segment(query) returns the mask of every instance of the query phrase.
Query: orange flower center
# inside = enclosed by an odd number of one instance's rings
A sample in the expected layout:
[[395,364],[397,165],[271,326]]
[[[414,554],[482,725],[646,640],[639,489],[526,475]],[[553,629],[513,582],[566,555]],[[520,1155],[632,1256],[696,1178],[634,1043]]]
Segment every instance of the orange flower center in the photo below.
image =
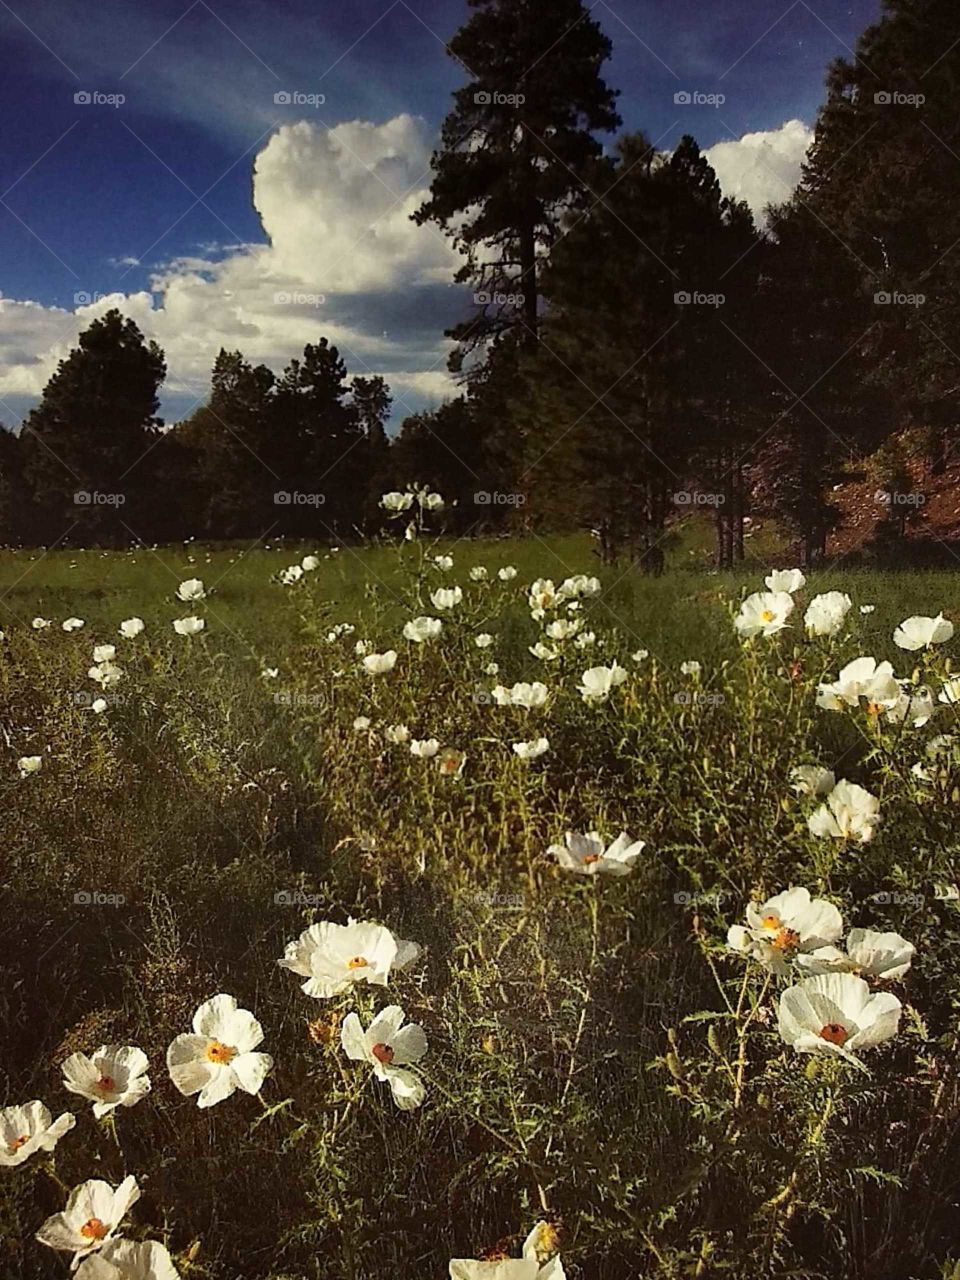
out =
[[819,1033],[820,1038],[828,1042],[841,1047],[849,1037],[849,1033],[843,1025],[839,1023],[828,1023],[823,1027]]
[[394,1051],[392,1047],[383,1043],[378,1043],[373,1046],[371,1051],[374,1057],[383,1064],[388,1065],[393,1061],[394,1055]]
[[29,1135],[24,1135],[14,1139],[9,1146],[9,1151],[11,1155],[14,1154],[29,1141]]
[[885,709],[880,703],[872,701],[867,703],[866,710],[868,716],[875,717],[879,717]]
[[357,956],[350,959],[347,964],[348,969],[353,970],[368,967],[369,963],[367,959],[362,956]]
[[108,1227],[98,1218],[92,1216],[84,1225],[80,1227],[79,1234],[87,1239],[94,1240],[101,1240],[107,1235]]
[[229,1064],[237,1054],[236,1048],[226,1045],[221,1042],[213,1039],[208,1045],[206,1051],[206,1056],[209,1061],[216,1064]]
[[590,854],[584,856],[583,861],[584,865],[591,865],[600,861],[602,855],[598,854]]
[[112,1092],[116,1088],[114,1079],[104,1073],[96,1083],[95,1088],[100,1092]]

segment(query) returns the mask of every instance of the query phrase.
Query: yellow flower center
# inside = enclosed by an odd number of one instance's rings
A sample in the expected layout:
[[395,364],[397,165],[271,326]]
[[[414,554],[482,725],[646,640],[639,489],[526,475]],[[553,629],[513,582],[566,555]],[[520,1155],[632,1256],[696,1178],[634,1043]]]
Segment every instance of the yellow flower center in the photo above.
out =
[[867,703],[866,710],[868,716],[875,717],[879,717],[885,709],[880,703],[873,701]]
[[29,1141],[29,1135],[24,1135],[14,1139],[9,1146],[9,1151],[12,1156],[14,1154]]
[[236,1048],[224,1044],[217,1040],[212,1040],[208,1045],[206,1051],[206,1056],[209,1061],[213,1063],[222,1065],[229,1064],[237,1054]]
[[828,1042],[841,1047],[849,1037],[849,1033],[843,1025],[839,1023],[828,1023],[823,1027],[819,1033],[820,1038]]
[[791,951],[797,947],[800,941],[800,933],[784,925],[778,916],[772,914],[763,918],[761,923],[764,931],[770,935],[770,945],[776,950],[783,952]]
[[368,967],[369,963],[365,957],[361,956],[357,956],[350,959],[347,963],[348,969],[353,970]]
[[393,1061],[394,1055],[394,1051],[392,1047],[383,1043],[378,1043],[373,1046],[371,1051],[374,1057],[383,1064],[388,1065]]
[[98,1218],[92,1216],[84,1225],[80,1227],[79,1234],[87,1239],[94,1240],[101,1240],[107,1235],[108,1227]]
[[766,623],[771,623],[775,618],[775,613],[768,609],[761,612],[760,616],[762,621]]

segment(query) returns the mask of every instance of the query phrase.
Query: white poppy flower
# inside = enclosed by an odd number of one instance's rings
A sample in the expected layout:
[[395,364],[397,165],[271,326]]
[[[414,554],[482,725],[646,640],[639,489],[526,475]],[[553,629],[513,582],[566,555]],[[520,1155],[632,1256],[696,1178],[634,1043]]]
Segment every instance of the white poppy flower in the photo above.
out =
[[546,609],[554,607],[558,602],[558,593],[553,581],[548,579],[538,579],[532,584],[528,596],[528,602],[533,617],[538,620],[542,618]]
[[41,769],[43,761],[41,756],[37,755],[20,757],[17,762],[18,768],[22,777],[26,777],[37,772]]
[[498,578],[504,582],[510,581],[516,578],[518,572],[515,566],[510,565],[502,567],[498,571]]
[[808,818],[808,829],[815,836],[845,840],[854,839],[861,843],[871,841],[876,826],[880,819],[879,800],[857,784],[842,780],[836,785],[824,804]]
[[76,1273],[76,1280],[179,1280],[179,1274],[166,1247],[162,1243],[153,1240],[137,1241],[122,1239],[112,1239],[101,1250],[84,1261]]
[[909,651],[916,651],[949,641],[954,633],[954,624],[943,617],[942,613],[933,618],[924,616],[913,616],[907,619],[896,628],[893,636],[894,642],[899,648]]
[[258,1094],[274,1062],[268,1054],[253,1052],[264,1038],[262,1027],[252,1013],[239,1007],[234,996],[220,993],[199,1006],[193,1018],[193,1034],[181,1034],[174,1039],[167,1050],[167,1066],[173,1084],[185,1096],[198,1095],[198,1108],[207,1108],[227,1099],[239,1088],[251,1095]]
[[748,639],[757,635],[770,636],[779,632],[788,626],[787,620],[795,606],[792,596],[786,591],[771,591],[752,594],[742,602],[739,613],[734,620],[735,628],[740,635]]
[[861,615],[869,615],[875,612],[876,606],[872,604],[864,604],[859,607],[859,611]]
[[601,584],[598,578],[582,574],[578,574],[566,579],[561,583],[557,594],[564,599],[573,599],[581,597],[593,597],[600,593]]
[[88,669],[88,677],[99,684],[102,688],[106,689],[118,683],[123,674],[122,668],[111,662],[103,662]]
[[116,656],[116,646],[112,644],[96,645],[93,650],[93,663],[100,664],[112,662]]
[[562,641],[574,636],[580,631],[582,624],[579,619],[568,619],[560,618],[549,624],[545,629],[545,634],[552,640]]
[[888,721],[899,724],[908,722],[914,727],[922,727],[933,717],[937,709],[933,699],[932,691],[926,686],[911,688],[907,682],[899,682],[902,692],[894,705],[885,709],[884,716]]
[[484,1261],[465,1259],[452,1259],[449,1265],[449,1280],[567,1280],[560,1258],[556,1254],[556,1229],[546,1222],[538,1222],[524,1242],[521,1258]]
[[439,511],[443,509],[445,505],[442,496],[438,493],[422,489],[417,492],[417,498],[422,509],[432,511]]
[[69,1056],[62,1064],[65,1088],[93,1102],[93,1113],[99,1119],[119,1106],[132,1107],[150,1091],[151,1083],[147,1073],[148,1061],[144,1052],[136,1046],[101,1045],[92,1056],[77,1052]]
[[877,663],[874,658],[866,656],[852,661],[842,668],[836,682],[819,684],[816,705],[822,709],[838,711],[845,705],[858,707],[861,699],[867,702],[867,710],[876,715],[899,702],[902,691],[889,662]]
[[492,677],[499,675],[500,668],[498,662],[490,662],[485,666],[484,671],[485,674]]
[[614,661],[610,666],[599,666],[589,669],[583,673],[581,683],[578,687],[583,701],[587,703],[601,703],[606,701],[613,690],[627,679],[627,671]]
[[848,612],[852,606],[852,601],[846,593],[834,591],[818,595],[811,600],[804,617],[807,632],[812,635],[830,637],[836,635],[841,628]]
[[306,555],[301,561],[301,567],[304,572],[312,572],[319,568],[321,561],[316,555]]
[[440,747],[439,741],[435,738],[423,740],[410,740],[410,751],[413,756],[424,759],[432,758],[436,756]]
[[96,714],[101,714],[107,710],[108,704],[106,700],[98,697],[99,698],[94,699],[91,705],[91,710]]
[[32,621],[31,625],[33,629],[37,631],[51,627],[51,622],[41,616],[37,616]]
[[800,569],[792,569],[788,570],[774,570],[765,578],[765,584],[771,593],[785,593],[792,594],[802,589],[806,582],[805,576]]
[[72,1269],[76,1268],[85,1257],[100,1249],[112,1239],[127,1212],[139,1198],[140,1192],[135,1178],[129,1175],[116,1189],[104,1181],[97,1179],[84,1182],[70,1192],[65,1210],[48,1218],[36,1233],[36,1240],[54,1249],[74,1253]]
[[341,1045],[351,1060],[367,1062],[373,1069],[377,1079],[389,1084],[396,1105],[402,1110],[413,1110],[421,1105],[425,1096],[424,1086],[418,1075],[406,1068],[422,1060],[427,1051],[427,1040],[422,1028],[414,1023],[403,1026],[405,1014],[400,1006],[392,1005],[382,1009],[365,1031],[357,1014],[352,1012],[347,1015],[341,1027]]
[[62,624],[62,631],[69,633],[79,629],[85,625],[84,620],[77,617],[68,617]]
[[358,732],[362,732],[370,730],[372,723],[371,718],[364,716],[359,716],[353,722],[353,729]]
[[177,634],[183,636],[193,636],[198,634],[205,629],[205,620],[196,616],[188,616],[181,619],[175,620],[172,625]]
[[855,1051],[875,1046],[891,1038],[897,1033],[902,1005],[897,997],[887,992],[872,993],[865,980],[850,973],[827,973],[808,978],[786,989],[781,995],[778,1010],[778,1026],[782,1039],[799,1052],[839,1056],[858,1066],[863,1067]]
[[280,574],[280,581],[285,585],[291,585],[300,580],[303,576],[304,571],[298,563],[283,569]]
[[492,690],[492,695],[497,705],[505,706],[509,705],[522,707],[529,710],[538,709],[544,706],[549,695],[548,687],[540,682],[536,681],[531,683],[523,682],[517,682],[509,690],[500,684]]
[[462,603],[463,593],[459,585],[452,588],[439,588],[431,592],[430,598],[435,608],[445,610],[451,609]]
[[393,745],[402,745],[409,741],[410,735],[409,728],[404,724],[396,724],[385,727],[384,736],[387,742]]
[[462,776],[466,760],[466,753],[453,747],[446,747],[437,755],[437,766],[439,771],[443,776],[458,779]]
[[684,675],[699,675],[702,669],[699,661],[693,660],[686,660],[680,664],[680,672]]
[[327,998],[346,993],[354,983],[362,982],[386,987],[392,969],[403,969],[417,958],[421,949],[416,943],[399,939],[386,927],[371,922],[350,920],[346,926],[327,921],[315,923],[286,946],[284,957],[278,961],[279,965],[307,979],[301,986],[305,993],[316,998]]
[[364,669],[369,675],[374,676],[389,673],[394,669],[397,659],[397,653],[393,650],[389,650],[381,654],[370,654],[363,658],[362,663]]
[[540,757],[549,749],[549,740],[545,737],[541,737],[532,740],[513,742],[512,747],[513,752],[522,760],[531,761]]
[[631,654],[631,659],[634,663],[639,664],[645,661],[649,656],[649,651],[645,649],[640,649]]
[[882,932],[861,928],[852,928],[848,934],[845,953],[834,947],[819,948],[808,955],[798,957],[798,965],[810,973],[841,971],[892,981],[902,978],[910,968],[917,948],[896,932]]
[[443,625],[440,619],[427,616],[420,616],[406,623],[403,629],[403,637],[416,643],[422,643],[435,638],[440,634]]
[[761,904],[749,903],[746,909],[747,927],[733,925],[727,935],[728,946],[741,953],[749,954],[775,972],[785,973],[789,960],[802,953],[812,952],[835,943],[842,933],[842,918],[836,906],[824,899],[813,899],[806,887],[796,886],[777,894]]
[[556,857],[561,868],[582,875],[606,874],[619,877],[631,873],[633,863],[645,847],[644,840],[633,841],[624,831],[606,849],[602,839],[595,830],[584,834],[568,831],[565,836],[565,845],[551,845],[546,852]]
[[381,496],[379,506],[392,515],[397,515],[409,510],[413,503],[414,499],[412,494],[393,491]]
[[960,705],[960,677],[953,677],[952,679],[945,681],[938,695],[938,701],[948,705]]
[[488,577],[488,572],[486,568],[478,565],[471,568],[469,572],[469,576],[472,581],[479,582],[486,581]]
[[452,569],[454,562],[452,557],[448,555],[438,555],[433,558],[433,562],[436,567],[444,573]]
[[790,773],[791,785],[792,790],[799,796],[810,796],[821,798],[830,793],[836,785],[836,779],[834,773],[817,765],[801,765],[793,768]]
[[206,598],[206,592],[202,580],[196,578],[192,578],[181,582],[177,590],[176,595],[179,600],[183,602],[189,602],[198,601]]
[[581,649],[585,649],[593,646],[596,641],[596,634],[592,631],[588,632],[584,632],[576,636],[574,643],[577,648]]
[[61,1137],[75,1126],[75,1116],[67,1111],[53,1121],[49,1109],[38,1099],[25,1104],[12,1106],[0,1110],[0,1167],[10,1167],[22,1164],[37,1151],[52,1151]]
[[120,634],[125,638],[131,639],[143,632],[145,625],[142,619],[138,617],[132,617],[132,618],[122,621],[119,628]]
[[559,650],[539,640],[535,645],[529,647],[529,652],[535,657],[542,661],[548,662],[557,660],[560,656]]
[[354,653],[358,656],[363,656],[370,652],[371,646],[368,641],[362,639],[355,641],[354,648]]
[[474,643],[477,648],[482,649],[490,647],[494,642],[494,638],[492,634],[488,633],[479,633],[474,639]]

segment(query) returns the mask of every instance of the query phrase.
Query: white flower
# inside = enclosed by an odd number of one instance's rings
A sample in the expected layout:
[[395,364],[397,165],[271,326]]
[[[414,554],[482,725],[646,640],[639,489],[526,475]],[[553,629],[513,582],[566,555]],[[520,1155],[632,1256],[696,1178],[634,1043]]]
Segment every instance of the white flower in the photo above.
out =
[[70,1192],[65,1210],[48,1218],[36,1233],[36,1240],[54,1249],[73,1252],[72,1270],[76,1268],[85,1257],[107,1244],[120,1226],[121,1221],[141,1194],[134,1176],[129,1176],[115,1189],[103,1180],[89,1180],[76,1187]]
[[417,643],[422,643],[428,640],[436,638],[442,630],[442,623],[440,619],[427,616],[420,616],[406,623],[403,629],[404,638]]
[[538,620],[542,618],[546,609],[554,607],[558,601],[558,594],[554,582],[548,579],[538,579],[531,586],[528,597],[528,602],[533,617]]
[[808,972],[819,973],[835,971],[850,972],[890,981],[902,978],[910,968],[916,948],[896,932],[882,933],[868,929],[854,928],[848,933],[846,954],[834,947],[824,947],[798,958],[798,965]]
[[437,766],[440,773],[444,776],[458,779],[462,776],[466,760],[466,753],[453,747],[447,747],[442,750],[437,757]]
[[106,689],[119,682],[123,674],[122,668],[109,661],[92,666],[88,671],[89,678],[99,684],[102,688]]
[[566,1280],[566,1275],[560,1259],[555,1253],[556,1230],[546,1222],[538,1222],[525,1241],[520,1259],[502,1259],[494,1261],[481,1261],[466,1259],[452,1259],[449,1265],[449,1280]]
[[614,661],[610,666],[598,666],[587,670],[583,674],[581,683],[578,687],[584,703],[601,703],[606,701],[613,690],[627,679],[627,671]]
[[166,1247],[158,1241],[149,1240],[141,1241],[114,1239],[82,1263],[76,1274],[76,1280],[179,1280],[179,1274]]
[[774,635],[788,626],[787,620],[795,606],[792,596],[787,591],[772,591],[752,594],[742,602],[739,613],[735,619],[735,627],[738,633],[745,638],[750,638],[760,634],[767,636]]
[[808,827],[812,835],[843,840],[854,839],[864,844],[873,838],[875,827],[880,820],[878,799],[860,786],[843,779],[830,793],[825,803],[808,818]]
[[387,742],[394,745],[401,745],[409,741],[410,736],[410,732],[408,728],[405,724],[396,724],[385,727],[384,736]]
[[370,654],[363,658],[362,663],[364,669],[369,675],[374,676],[391,672],[395,667],[397,659],[397,653],[393,650],[389,650],[381,654]]
[[474,637],[474,643],[477,648],[482,649],[490,647],[494,642],[494,638],[492,634],[488,633],[481,633]]
[[125,638],[131,639],[143,632],[145,625],[142,619],[138,617],[132,617],[132,618],[122,621],[119,628],[120,634]]
[[463,598],[463,591],[458,585],[452,588],[439,588],[431,593],[430,598],[435,608],[445,610],[449,610],[460,604]]
[[31,625],[33,629],[37,631],[51,627],[51,622],[41,616],[37,616],[32,621]]
[[96,714],[101,714],[108,709],[108,704],[106,700],[102,698],[95,698],[91,705],[91,710]]
[[864,980],[849,973],[826,973],[806,979],[782,992],[778,1010],[778,1026],[782,1039],[799,1052],[839,1056],[858,1066],[862,1065],[855,1051],[875,1046],[894,1036],[898,1032],[901,1003],[893,994],[885,992],[872,993]]
[[281,581],[284,585],[291,585],[300,580],[303,576],[304,571],[298,563],[282,570],[279,576]]
[[519,706],[529,710],[541,708],[546,702],[548,697],[548,689],[543,683],[536,681],[531,683],[523,682],[517,682],[509,690],[500,684],[492,690],[492,695],[497,705],[506,706],[506,705]]
[[436,555],[433,560],[434,565],[444,573],[452,569],[454,562],[452,557],[448,555]]
[[849,595],[836,591],[818,595],[811,600],[805,614],[804,621],[808,633],[815,636],[834,636],[841,628],[852,603]]
[[424,759],[428,759],[437,755],[440,747],[439,741],[435,738],[423,740],[410,740],[410,751],[413,756]]
[[354,647],[354,653],[358,656],[362,657],[370,651],[371,647],[370,643],[366,640],[360,639],[355,642]]
[[599,594],[602,586],[598,578],[580,574],[567,579],[561,584],[557,594],[564,599],[571,599],[584,596],[591,597]]
[[193,578],[181,582],[176,593],[177,598],[183,602],[192,602],[201,600],[207,597],[203,582],[199,579]]
[[422,510],[438,511],[443,509],[445,504],[441,494],[434,492],[430,492],[425,489],[420,489],[417,493],[417,498]]
[[952,705],[956,705],[960,704],[960,677],[954,677],[949,680],[945,681],[938,695],[938,701],[945,704]]
[[95,646],[93,650],[93,663],[100,664],[112,662],[116,655],[116,649],[115,645],[109,644]]
[[193,1018],[193,1034],[181,1034],[174,1039],[167,1050],[167,1064],[172,1083],[185,1096],[198,1095],[197,1107],[207,1108],[227,1099],[239,1088],[250,1094],[257,1094],[274,1062],[269,1055],[253,1052],[265,1037],[261,1026],[252,1013],[239,1007],[234,996],[220,993],[199,1006]]
[[549,623],[545,630],[545,634],[552,640],[563,641],[575,635],[580,631],[582,624],[577,618],[572,620],[561,618]]
[[492,661],[485,666],[484,673],[489,676],[494,677],[498,675],[500,670],[498,662]]
[[345,993],[356,983],[362,982],[386,987],[392,968],[402,969],[414,961],[421,951],[418,944],[396,938],[387,927],[370,922],[350,920],[346,926],[327,921],[315,923],[286,946],[284,957],[278,961],[279,965],[307,979],[301,986],[305,993],[316,998],[328,998]]
[[684,675],[699,675],[702,669],[699,661],[693,660],[686,660],[680,664],[680,672]]
[[585,649],[592,646],[596,641],[596,635],[593,631],[580,633],[576,638],[574,642],[577,648],[581,649]]
[[412,494],[393,491],[382,495],[379,506],[392,515],[397,515],[409,510],[413,503],[414,499]]
[[403,1025],[405,1014],[400,1006],[392,1005],[382,1009],[365,1031],[357,1014],[351,1011],[344,1020],[341,1029],[341,1045],[351,1060],[367,1062],[373,1069],[377,1079],[389,1084],[395,1104],[402,1110],[414,1110],[422,1104],[426,1092],[419,1076],[406,1068],[422,1060],[427,1051],[427,1040],[422,1028],[415,1024]]
[[368,731],[371,727],[372,722],[370,718],[365,716],[358,716],[353,722],[353,729],[358,732]]
[[311,572],[319,568],[321,561],[316,555],[306,555],[301,561],[301,568],[306,572]]
[[646,660],[649,655],[649,651],[645,649],[640,649],[631,654],[631,659],[634,663],[639,664]]
[[62,1064],[65,1088],[93,1102],[93,1113],[99,1119],[119,1106],[132,1107],[150,1091],[151,1083],[148,1074],[148,1060],[143,1051],[135,1046],[102,1045],[92,1056],[77,1052],[69,1056]]
[[351,623],[342,622],[335,625],[327,634],[326,639],[328,643],[332,643],[344,636],[352,635],[355,631],[355,627]]
[[472,581],[479,582],[486,581],[488,577],[488,572],[486,567],[477,565],[471,568],[469,572],[469,576]]
[[933,699],[932,691],[926,686],[911,687],[907,682],[899,682],[902,691],[896,703],[884,711],[885,719],[891,722],[901,724],[908,721],[914,727],[922,727],[933,717],[937,709]]
[[796,886],[777,894],[761,904],[749,903],[746,909],[747,928],[735,924],[728,932],[727,942],[732,949],[745,954],[749,954],[775,972],[782,973],[786,971],[788,960],[801,953],[811,952],[834,943],[842,933],[842,919],[837,908],[825,899],[812,899],[806,887]]
[[504,582],[510,581],[516,578],[518,572],[515,566],[510,565],[502,567],[498,571],[498,578]]
[[559,650],[539,640],[535,645],[529,647],[529,652],[535,657],[542,661],[556,661],[560,656]]
[[18,768],[22,777],[26,777],[37,772],[41,769],[43,761],[41,756],[37,755],[20,757],[17,762]]
[[816,705],[822,709],[838,711],[845,705],[857,707],[861,699],[866,700],[868,710],[875,715],[897,704],[901,696],[901,689],[889,662],[877,663],[873,657],[862,657],[849,662],[840,672],[836,683],[825,683],[818,686]]
[[191,615],[174,621],[173,628],[178,635],[185,636],[193,636],[199,634],[205,627],[205,620],[196,616]]
[[531,761],[540,757],[549,749],[549,740],[545,737],[541,737],[532,740],[513,742],[512,747],[513,752],[522,760]]
[[606,874],[616,876],[625,876],[633,869],[632,865],[645,846],[645,842],[641,840],[632,842],[630,836],[623,832],[606,849],[602,839],[595,830],[584,834],[568,831],[565,836],[565,845],[551,845],[546,852],[555,856],[561,868],[582,875]]
[[872,604],[864,604],[859,607],[859,611],[861,615],[868,615],[875,612],[876,606]]
[[68,1112],[64,1113],[54,1122],[48,1108],[38,1099],[25,1104],[12,1106],[0,1110],[0,1167],[9,1167],[22,1164],[37,1151],[52,1151],[61,1137],[75,1126],[75,1116]]
[[899,648],[909,651],[916,651],[949,641],[955,632],[953,623],[945,619],[941,613],[934,618],[922,616],[913,616],[907,619],[896,628],[893,636],[894,642]]
[[802,589],[806,582],[805,576],[799,568],[789,570],[774,570],[765,578],[765,584],[771,593],[786,593],[791,594]]
[[821,798],[831,792],[836,784],[835,774],[831,771],[816,765],[801,765],[793,768],[790,773],[792,790],[799,796],[810,796]]
[[76,617],[68,617],[62,624],[62,630],[68,633],[81,628],[85,625],[84,620]]

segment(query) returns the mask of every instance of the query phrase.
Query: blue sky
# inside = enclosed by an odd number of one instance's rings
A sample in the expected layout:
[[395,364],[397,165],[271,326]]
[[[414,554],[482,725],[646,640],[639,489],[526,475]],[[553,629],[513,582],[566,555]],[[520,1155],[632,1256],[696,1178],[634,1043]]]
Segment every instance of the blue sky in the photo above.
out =
[[[468,14],[464,0],[180,0],[103,0],[95,6],[59,0],[0,2],[4,143],[0,156],[0,294],[0,420],[12,425],[104,296],[131,295],[130,312],[169,349],[172,378],[163,409],[172,420],[202,396],[204,369],[221,341],[275,365],[328,326],[353,372],[395,374],[402,413],[443,395],[442,326],[462,313],[463,295],[448,285],[450,257],[432,230],[407,232],[408,194],[422,190],[426,160],[461,73],[442,46]],[[710,0],[598,0],[592,11],[615,46],[604,76],[620,93],[624,129],[642,128],[665,149],[691,131],[705,148],[719,144],[718,171],[729,188],[755,154],[734,141],[747,134],[770,134],[770,146],[741,190],[755,202],[786,193],[775,185],[795,174],[801,135],[779,133],[788,121],[814,122],[828,61],[851,50],[861,29],[879,15],[879,0]],[[725,96],[720,107],[675,103],[680,91]],[[276,93],[324,96],[325,102],[276,103]],[[76,102],[78,92],[102,98]]]

